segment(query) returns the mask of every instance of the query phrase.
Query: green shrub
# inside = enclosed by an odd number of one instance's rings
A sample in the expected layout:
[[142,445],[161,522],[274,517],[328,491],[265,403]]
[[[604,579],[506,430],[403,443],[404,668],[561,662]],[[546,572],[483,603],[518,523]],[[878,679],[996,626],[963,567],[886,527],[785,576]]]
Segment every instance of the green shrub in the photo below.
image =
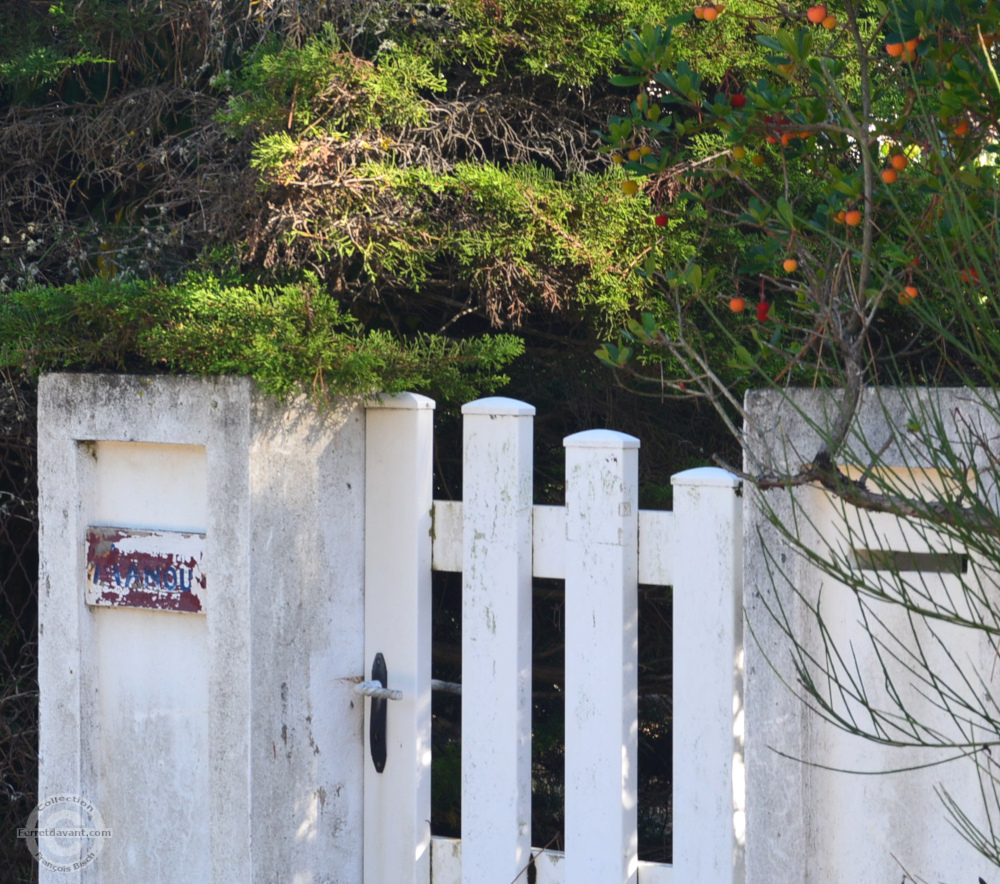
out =
[[191,276],[174,287],[139,281],[96,280],[63,287],[35,287],[5,294],[0,301],[0,366],[35,373],[58,368],[169,371],[197,374],[236,374],[254,377],[265,391],[283,399],[302,391],[322,402],[332,395],[369,396],[412,389],[428,391],[445,400],[469,399],[506,382],[502,369],[521,353],[523,344],[512,336],[492,336],[458,342],[426,334],[405,341],[384,330],[364,329],[309,277],[299,283],[268,287],[224,283],[211,276]]

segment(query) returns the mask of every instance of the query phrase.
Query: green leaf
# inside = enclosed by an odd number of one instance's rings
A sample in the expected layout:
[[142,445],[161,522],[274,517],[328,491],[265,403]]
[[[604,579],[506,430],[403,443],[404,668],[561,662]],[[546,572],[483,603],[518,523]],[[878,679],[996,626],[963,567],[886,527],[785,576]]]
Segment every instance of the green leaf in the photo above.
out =
[[778,40],[764,35],[756,35],[756,41],[766,48],[781,52],[785,49]]
[[812,30],[804,28],[798,32],[796,41],[799,59],[805,59],[810,53],[812,47],[813,39]]
[[778,213],[782,219],[790,229],[794,230],[795,226],[794,219],[794,214],[790,203],[782,197],[777,200],[777,209]]
[[631,87],[637,85],[644,84],[648,78],[644,76],[634,75],[619,75],[608,78],[611,85],[621,87]]
[[735,362],[737,366],[748,369],[753,368],[755,364],[753,357],[748,349],[741,345],[737,344],[735,348]]
[[976,174],[970,170],[966,169],[962,169],[957,172],[957,178],[965,185],[973,189],[978,189],[982,187],[982,182]]
[[690,268],[687,274],[687,279],[694,289],[698,290],[701,288],[703,277],[701,266],[694,263]]

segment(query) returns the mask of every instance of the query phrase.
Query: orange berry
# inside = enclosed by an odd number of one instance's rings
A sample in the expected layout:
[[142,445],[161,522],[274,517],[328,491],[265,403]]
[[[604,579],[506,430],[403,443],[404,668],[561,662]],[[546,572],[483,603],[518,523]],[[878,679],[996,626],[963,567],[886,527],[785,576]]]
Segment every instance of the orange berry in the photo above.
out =
[[744,298],[740,297],[734,297],[729,302],[729,309],[735,313],[742,313],[746,307],[746,302]]
[[837,25],[837,20],[834,16],[830,15],[823,19],[821,23],[822,27],[828,30],[833,30]]
[[773,145],[778,143],[778,138],[774,135],[767,135],[765,138],[766,142]]
[[902,306],[907,306],[918,296],[918,290],[915,286],[907,285],[897,298],[898,303]]
[[892,43],[890,44],[886,44],[886,52],[892,57],[899,57],[903,55],[904,49],[904,44],[900,43]]
[[797,137],[791,133],[786,132],[781,135],[781,144],[786,147],[791,143],[792,139]]
[[962,119],[955,125],[953,130],[955,134],[960,137],[964,137],[968,134],[970,127],[968,121],[964,119]]
[[890,162],[891,166],[897,171],[904,171],[908,164],[907,158],[902,154],[896,154],[891,157]]
[[791,258],[784,259],[783,266],[785,272],[790,274],[795,272],[798,267],[798,263],[795,259]]
[[754,155],[751,159],[752,164],[759,167],[765,165],[765,158],[759,153]]
[[904,51],[901,55],[901,57],[904,62],[911,63],[916,59],[916,51],[904,47]]
[[857,226],[861,224],[863,217],[861,211],[857,209],[846,212],[844,222],[849,226]]
[[823,5],[813,5],[807,11],[807,19],[814,24],[821,24],[827,16],[827,8]]
[[836,223],[845,223],[846,213],[843,209],[834,214],[833,219]]
[[718,16],[718,9],[714,6],[706,6],[704,9],[703,17],[705,21],[712,22],[716,20]]
[[912,53],[915,52],[919,43],[919,38],[912,38],[914,39],[908,40],[904,43],[905,49]]
[[881,176],[886,184],[892,184],[896,182],[898,177],[898,174],[896,170],[892,168],[888,168],[881,172]]
[[696,19],[704,19],[704,14],[705,8],[702,6],[695,6],[693,10],[694,15]]

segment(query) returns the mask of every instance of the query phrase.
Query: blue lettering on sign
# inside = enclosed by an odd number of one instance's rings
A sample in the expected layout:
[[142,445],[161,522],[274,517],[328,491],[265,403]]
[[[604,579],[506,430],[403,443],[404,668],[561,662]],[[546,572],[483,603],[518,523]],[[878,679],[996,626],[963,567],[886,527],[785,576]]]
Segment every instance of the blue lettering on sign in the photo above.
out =
[[[138,583],[140,588],[144,588],[169,592],[191,592],[193,583],[193,567],[182,567],[168,566],[161,568],[146,568],[141,571],[136,563],[132,562],[124,579],[124,588],[129,589],[133,583]],[[105,568],[105,579],[113,578],[116,585],[122,588],[123,580],[117,564],[109,568]],[[102,566],[94,561],[91,580],[95,585],[101,582]]]

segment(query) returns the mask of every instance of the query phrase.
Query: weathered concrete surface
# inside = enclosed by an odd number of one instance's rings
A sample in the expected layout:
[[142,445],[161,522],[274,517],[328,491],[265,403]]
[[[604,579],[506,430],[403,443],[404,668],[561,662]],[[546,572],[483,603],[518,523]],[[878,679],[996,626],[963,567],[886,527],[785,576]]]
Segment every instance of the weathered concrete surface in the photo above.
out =
[[[876,692],[885,682],[859,624],[857,597],[846,586],[823,576],[796,554],[769,522],[765,510],[791,525],[792,508],[787,491],[769,491],[763,507],[761,493],[748,490],[745,511],[745,611],[752,636],[746,642],[747,884],[832,884],[847,881],[887,884],[915,878],[932,882],[994,881],[996,871],[952,829],[933,789],[942,783],[974,819],[983,820],[975,768],[968,761],[886,776],[859,776],[822,769],[780,756],[855,771],[885,771],[941,759],[942,753],[884,748],[847,734],[822,721],[781,681],[771,665],[796,688],[789,640],[765,608],[780,598],[787,606],[793,631],[814,652],[821,649],[814,618],[788,588],[797,587],[812,601],[821,598],[821,611],[832,636],[848,654],[853,644],[860,672]],[[969,449],[976,463],[987,464],[998,444],[997,409],[969,390],[868,393],[855,425],[852,454],[839,463],[864,466],[888,442],[880,460],[886,467],[919,469],[930,466],[926,453],[911,446],[915,437],[905,427],[914,418],[924,423],[936,414],[948,437],[957,441],[970,435],[970,429],[986,443]],[[776,391],[748,393],[747,410],[773,441],[779,464],[795,467],[814,458],[820,446],[809,420],[828,426],[833,410],[822,394],[808,390],[791,394],[801,413]],[[849,542],[837,532],[842,515],[819,490],[799,489],[801,537],[810,548],[820,551]],[[944,633],[943,639],[967,658],[969,668],[989,681],[995,652],[987,638]],[[907,638],[907,626],[898,609],[880,608],[888,631]],[[900,525],[876,521],[875,531],[899,535]],[[770,568],[783,568],[788,583],[779,582],[777,596]],[[916,551],[928,538],[907,537]]]
[[[284,408],[261,396],[248,380],[51,374],[41,380],[39,402],[40,570],[41,795],[72,793],[92,799],[114,834],[97,860],[76,874],[42,872],[42,882],[282,882],[304,884],[357,884],[361,881],[362,705],[353,698],[351,681],[363,673],[364,425],[362,408],[352,402],[321,416],[304,401]],[[85,533],[89,525],[204,533],[206,589],[202,614],[86,607]]]

